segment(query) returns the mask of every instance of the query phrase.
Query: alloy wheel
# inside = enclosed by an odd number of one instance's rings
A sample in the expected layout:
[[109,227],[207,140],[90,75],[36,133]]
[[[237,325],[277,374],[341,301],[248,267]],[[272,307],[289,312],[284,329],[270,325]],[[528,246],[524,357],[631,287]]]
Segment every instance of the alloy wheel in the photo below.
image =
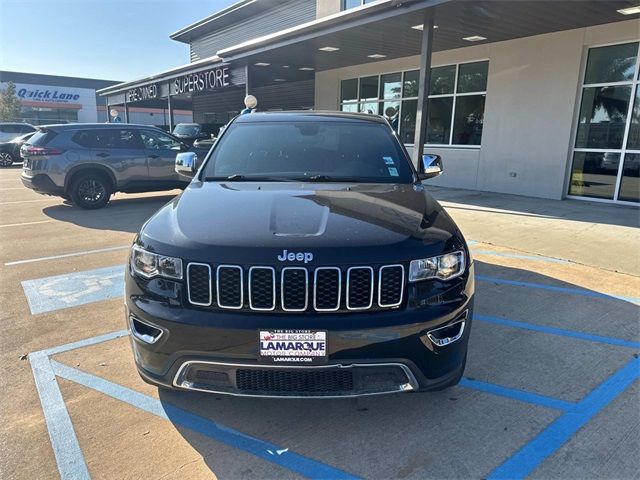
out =
[[0,152],[0,166],[5,167],[11,166],[13,162],[13,160],[12,156],[8,153],[4,152]]
[[104,198],[106,194],[106,190],[103,184],[99,181],[95,179],[87,179],[82,181],[78,187],[78,196],[84,201],[88,203],[96,203],[100,201]]

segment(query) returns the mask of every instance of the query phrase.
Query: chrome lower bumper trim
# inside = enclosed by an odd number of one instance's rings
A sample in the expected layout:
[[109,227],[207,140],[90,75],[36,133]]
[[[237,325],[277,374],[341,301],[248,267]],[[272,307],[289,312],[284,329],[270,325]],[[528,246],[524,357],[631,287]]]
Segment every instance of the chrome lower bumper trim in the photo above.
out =
[[[242,397],[316,399],[347,398],[405,392],[418,390],[419,386],[415,377],[407,365],[398,362],[378,363],[333,364],[314,366],[286,366],[233,363],[193,360],[182,363],[173,380],[173,386],[181,389]],[[264,394],[252,394],[233,391],[217,390],[213,388],[204,388],[196,386],[185,379],[188,368],[196,364],[204,365],[248,369],[268,369],[291,370],[298,369],[315,370],[381,367],[399,367],[407,377],[407,382],[399,384],[393,389],[383,391],[333,395],[286,395]]]

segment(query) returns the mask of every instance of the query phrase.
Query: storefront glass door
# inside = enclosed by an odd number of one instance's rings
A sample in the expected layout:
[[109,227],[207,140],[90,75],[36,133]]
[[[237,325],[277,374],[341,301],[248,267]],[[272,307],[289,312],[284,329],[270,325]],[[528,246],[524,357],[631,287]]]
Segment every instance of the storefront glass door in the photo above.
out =
[[589,49],[581,94],[581,100],[573,154],[571,175],[567,195],[574,197],[586,197],[608,201],[626,203],[640,203],[640,129],[639,42],[634,42],[593,48]]

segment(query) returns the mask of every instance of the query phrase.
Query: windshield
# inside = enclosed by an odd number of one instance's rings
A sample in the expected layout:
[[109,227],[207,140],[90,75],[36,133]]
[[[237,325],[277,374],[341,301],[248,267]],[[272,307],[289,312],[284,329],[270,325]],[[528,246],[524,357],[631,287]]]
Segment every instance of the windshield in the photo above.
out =
[[173,131],[174,134],[179,135],[194,136],[199,133],[201,129],[200,125],[194,124],[177,124]]
[[232,180],[250,180],[254,178],[285,180],[320,181],[339,181],[381,183],[411,183],[413,179],[412,171],[401,147],[387,125],[370,122],[303,121],[299,122],[273,122],[233,123],[220,139],[204,170],[204,180],[215,180],[228,178]]

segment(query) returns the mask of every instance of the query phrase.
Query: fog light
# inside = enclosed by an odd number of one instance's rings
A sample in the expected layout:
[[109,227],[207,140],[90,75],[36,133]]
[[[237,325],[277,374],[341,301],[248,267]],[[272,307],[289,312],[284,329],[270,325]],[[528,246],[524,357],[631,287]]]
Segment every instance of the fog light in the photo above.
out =
[[463,336],[467,317],[467,311],[463,315],[450,324],[428,331],[427,335],[430,341],[436,346],[441,347],[451,344],[458,340]]
[[145,343],[152,344],[156,343],[159,340],[163,333],[161,329],[144,322],[131,315],[130,318],[131,331],[134,337]]

